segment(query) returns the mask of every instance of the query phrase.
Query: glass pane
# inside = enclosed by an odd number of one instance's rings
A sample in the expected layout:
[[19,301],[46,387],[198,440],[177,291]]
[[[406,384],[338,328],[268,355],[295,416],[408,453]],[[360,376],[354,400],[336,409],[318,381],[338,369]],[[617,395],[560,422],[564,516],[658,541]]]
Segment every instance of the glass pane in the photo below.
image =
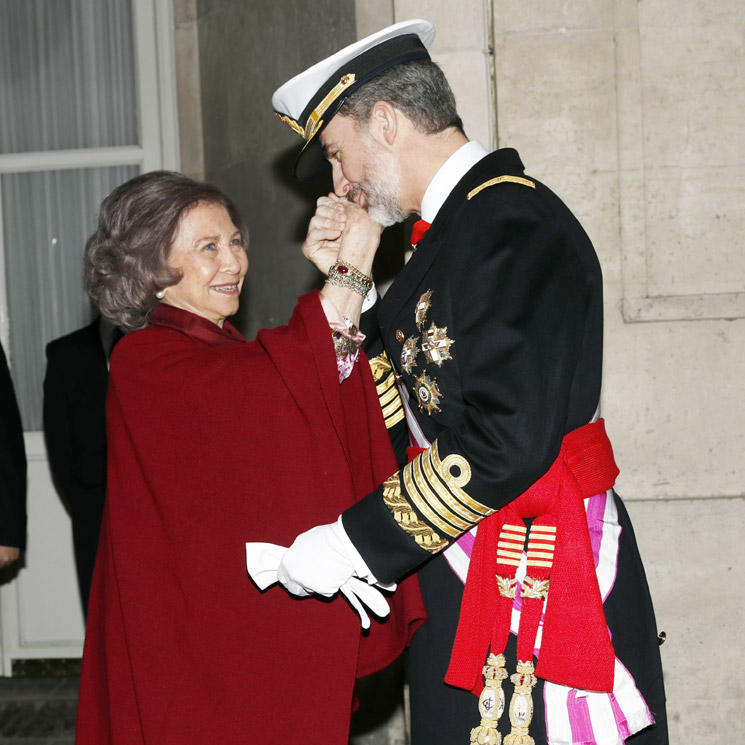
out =
[[48,342],[90,323],[95,314],[85,288],[83,262],[85,242],[95,229],[98,205],[113,188],[138,174],[139,166],[113,167],[3,175],[1,183],[4,248],[13,378],[25,431],[42,430],[42,385],[46,366],[45,347]]
[[80,148],[139,145],[131,0],[1,0],[0,5],[0,154]]

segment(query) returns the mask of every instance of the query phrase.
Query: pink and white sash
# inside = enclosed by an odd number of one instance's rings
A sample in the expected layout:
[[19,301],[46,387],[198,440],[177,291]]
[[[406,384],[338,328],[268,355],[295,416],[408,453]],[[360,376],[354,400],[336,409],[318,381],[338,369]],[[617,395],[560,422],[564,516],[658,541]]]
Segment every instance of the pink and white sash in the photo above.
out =
[[[628,670],[616,657],[613,693],[604,693],[579,690],[545,681],[543,691],[548,745],[622,745],[629,736],[654,723],[654,718]],[[621,529],[613,491],[609,491],[584,500],[597,578],[604,603],[614,586],[617,573]],[[474,526],[442,553],[454,573],[465,584],[478,526]],[[431,444],[426,438],[411,409],[408,391],[404,386],[399,386],[412,446],[428,449]],[[522,603],[519,591],[514,601],[511,622],[511,633],[517,634]],[[520,589],[526,573],[527,556],[524,551],[516,576]],[[535,656],[539,657],[543,621],[541,620],[536,639]]]

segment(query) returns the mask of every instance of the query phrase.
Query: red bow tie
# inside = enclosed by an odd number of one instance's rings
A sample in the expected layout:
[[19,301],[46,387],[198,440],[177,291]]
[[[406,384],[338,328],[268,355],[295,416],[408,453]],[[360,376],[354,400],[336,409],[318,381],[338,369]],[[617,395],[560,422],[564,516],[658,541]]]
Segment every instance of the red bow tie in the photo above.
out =
[[431,225],[430,223],[420,219],[414,223],[412,230],[411,243],[414,247],[418,244]]

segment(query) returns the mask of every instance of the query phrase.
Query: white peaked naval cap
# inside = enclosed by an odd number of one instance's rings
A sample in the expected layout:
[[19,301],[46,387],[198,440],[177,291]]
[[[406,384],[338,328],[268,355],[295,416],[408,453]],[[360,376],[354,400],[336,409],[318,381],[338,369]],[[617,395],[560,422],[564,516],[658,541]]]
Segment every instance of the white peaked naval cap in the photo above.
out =
[[435,38],[435,28],[428,20],[415,19],[394,24],[348,46],[300,73],[278,88],[272,96],[272,105],[279,118],[304,138],[305,143],[295,163],[294,174],[297,179],[306,179],[321,174],[326,168],[322,155],[318,135],[338,111],[348,96],[363,85],[395,65],[414,60],[431,59],[427,50]]

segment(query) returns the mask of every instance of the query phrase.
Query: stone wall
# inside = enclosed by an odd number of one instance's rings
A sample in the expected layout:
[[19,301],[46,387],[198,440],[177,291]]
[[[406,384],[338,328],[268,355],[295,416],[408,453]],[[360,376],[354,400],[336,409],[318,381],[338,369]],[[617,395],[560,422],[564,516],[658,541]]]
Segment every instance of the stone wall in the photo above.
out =
[[[252,227],[251,272],[243,326],[247,333],[285,320],[300,286],[313,284],[316,275],[296,257],[315,194],[298,190],[287,178],[296,137],[274,119],[268,102],[273,88],[307,63],[389,23],[414,17],[430,18],[439,30],[432,52],[452,82],[468,134],[489,146],[517,146],[529,173],[553,187],[580,218],[596,246],[604,270],[606,299],[606,342],[602,408],[622,472],[618,486],[631,511],[666,645],[662,647],[672,741],[701,745],[745,737],[745,646],[739,641],[745,613],[745,575],[741,537],[745,528],[744,470],[745,280],[743,172],[745,168],[745,6],[732,0],[679,3],[674,0],[584,0],[573,3],[472,0],[408,0],[302,3],[199,0],[193,18],[198,35],[201,111],[181,111],[183,154],[184,117],[201,117],[204,175],[228,188],[246,212]],[[401,712],[356,742],[398,743],[402,736]]]
[[[598,250],[605,276],[606,310],[605,366],[602,408],[622,472],[618,488],[629,506],[651,586],[660,628],[668,634],[662,650],[672,742],[707,743],[745,736],[745,646],[739,641],[745,613],[742,535],[744,531],[745,375],[745,203],[742,184],[745,165],[745,6],[726,0],[682,4],[669,0],[581,2],[417,2],[395,2],[395,20],[423,15],[439,28],[432,54],[450,74],[469,134],[484,131],[494,116],[490,135],[499,146],[517,146],[529,172],[555,189],[580,218]],[[482,76],[491,58],[493,86]],[[496,90],[496,117],[487,102]]]

